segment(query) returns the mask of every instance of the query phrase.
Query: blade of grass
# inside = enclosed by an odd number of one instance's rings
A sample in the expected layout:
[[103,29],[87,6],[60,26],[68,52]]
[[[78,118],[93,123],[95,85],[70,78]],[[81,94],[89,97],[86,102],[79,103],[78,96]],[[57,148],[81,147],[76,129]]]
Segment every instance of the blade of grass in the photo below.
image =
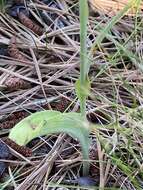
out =
[[[96,40],[93,44],[88,54],[88,60],[93,54],[95,50],[96,52],[96,48],[100,47],[103,40],[108,34],[109,36],[109,33],[113,26],[124,16],[131,7],[133,7],[133,5],[138,8],[139,8],[139,3],[141,3],[141,1],[139,0],[130,0],[128,4],[124,7],[124,9],[119,12],[116,16],[111,19],[112,20],[108,22],[105,28],[100,31],[100,35],[97,36]],[[90,65],[89,63],[87,70],[89,70]]]

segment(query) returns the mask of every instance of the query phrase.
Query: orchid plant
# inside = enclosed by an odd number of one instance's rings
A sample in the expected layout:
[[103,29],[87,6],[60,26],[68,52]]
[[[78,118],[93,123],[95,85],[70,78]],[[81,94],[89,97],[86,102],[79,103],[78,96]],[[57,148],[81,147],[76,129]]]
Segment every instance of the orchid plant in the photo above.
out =
[[62,132],[66,133],[72,137],[78,139],[82,147],[83,163],[83,176],[87,176],[89,172],[89,147],[90,143],[89,136],[89,124],[86,119],[86,100],[90,87],[88,77],[88,72],[86,68],[88,67],[87,49],[86,44],[87,35],[88,13],[88,0],[79,0],[80,14],[80,75],[75,85],[77,95],[80,101],[80,113],[72,113],[74,112],[66,113],[62,113],[58,111],[42,111],[34,113],[21,121],[10,131],[9,138],[19,145],[23,146],[33,139],[40,136],[47,135],[54,133],[58,133]]

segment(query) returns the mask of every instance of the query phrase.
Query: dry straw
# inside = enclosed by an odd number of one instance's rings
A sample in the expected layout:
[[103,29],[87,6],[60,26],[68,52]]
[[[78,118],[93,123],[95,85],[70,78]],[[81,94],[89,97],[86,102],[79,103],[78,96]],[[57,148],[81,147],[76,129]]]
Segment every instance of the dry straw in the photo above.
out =
[[[132,3],[132,5],[128,12],[126,14],[130,16],[132,16],[136,14],[137,6],[138,8],[137,3],[137,1],[136,0],[128,1],[130,0],[89,0],[91,4],[93,9],[95,10],[99,10],[107,14],[112,16],[116,14],[117,14],[118,11],[120,11],[130,2]],[[143,3],[141,2],[139,9],[142,10],[143,10]]]

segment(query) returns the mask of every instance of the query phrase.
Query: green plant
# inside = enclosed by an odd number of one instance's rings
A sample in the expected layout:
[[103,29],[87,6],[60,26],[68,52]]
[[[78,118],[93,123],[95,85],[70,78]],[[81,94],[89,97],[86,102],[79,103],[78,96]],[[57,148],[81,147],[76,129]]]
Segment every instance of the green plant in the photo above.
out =
[[87,0],[81,0],[79,1],[80,3],[80,76],[76,83],[76,89],[77,95],[80,101],[80,105],[81,111],[82,116],[85,117],[86,113],[86,99],[89,93],[90,87],[90,83],[88,77],[88,71],[89,66],[87,52],[87,47],[86,43],[87,39],[87,33],[88,15],[89,13],[88,8],[88,4]]
[[[39,136],[47,135],[53,133],[58,133],[63,132],[68,134],[74,138],[77,138],[81,144],[82,147],[83,159],[87,161],[83,161],[83,175],[88,175],[89,169],[89,161],[88,163],[89,157],[89,125],[87,121],[86,120],[86,98],[88,94],[88,90],[90,87],[88,79],[88,72],[86,68],[88,63],[86,42],[87,36],[88,9],[88,4],[87,0],[80,0],[80,41],[81,45],[80,54],[80,76],[76,83],[76,89],[77,95],[80,101],[80,103],[81,113],[63,113],[55,111],[49,111],[39,112],[35,113],[28,117],[24,119],[14,127],[11,131],[8,137],[19,145],[25,145],[30,141],[35,138]],[[86,90],[85,88],[86,85]]]
[[[63,132],[68,134],[74,138],[77,138],[81,144],[82,148],[83,156],[84,161],[89,159],[88,155],[89,145],[89,137],[88,139],[89,131],[89,124],[83,120],[80,114],[81,113],[63,113],[56,111],[40,111],[42,112],[37,112],[24,119],[15,126],[11,131],[9,135],[9,138],[14,141],[19,145],[25,145],[33,139],[37,137],[54,133],[58,133]],[[86,161],[83,166],[83,175],[87,175],[89,167],[89,165],[87,161]]]
[[5,0],[1,0],[0,3],[0,10],[3,12],[5,4]]

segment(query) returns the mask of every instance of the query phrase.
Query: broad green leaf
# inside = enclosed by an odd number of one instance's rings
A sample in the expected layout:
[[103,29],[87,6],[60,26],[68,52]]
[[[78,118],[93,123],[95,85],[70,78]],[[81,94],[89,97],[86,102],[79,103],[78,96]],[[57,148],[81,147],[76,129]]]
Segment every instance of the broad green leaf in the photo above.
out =
[[[25,145],[33,139],[40,136],[47,135],[54,133],[58,133],[63,132],[68,134],[72,137],[78,139],[82,147],[83,159],[85,160],[89,160],[89,143],[90,145],[89,138],[89,124],[82,118],[80,113],[72,113],[74,112],[68,113],[63,113],[56,111],[42,111],[33,114],[24,119],[15,126],[11,131],[9,135],[9,138],[19,145]],[[89,169],[89,163],[90,162],[87,161],[83,162],[83,174],[87,176]]]

